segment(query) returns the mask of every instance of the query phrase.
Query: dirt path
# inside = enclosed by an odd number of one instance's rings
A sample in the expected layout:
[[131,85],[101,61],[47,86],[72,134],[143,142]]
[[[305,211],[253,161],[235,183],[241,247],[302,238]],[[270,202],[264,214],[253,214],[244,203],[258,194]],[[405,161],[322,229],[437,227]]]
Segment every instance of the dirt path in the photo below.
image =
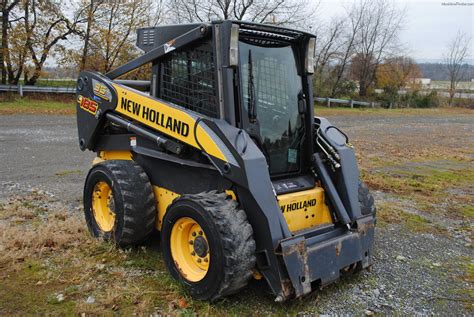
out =
[[[432,116],[404,116],[350,115],[329,116],[331,121],[348,133],[357,150],[364,177],[374,191],[379,217],[375,247],[375,263],[370,271],[341,281],[304,299],[284,304],[275,304],[272,297],[264,293],[265,285],[255,282],[239,294],[214,304],[193,301],[167,277],[159,252],[154,247],[126,254],[127,260],[121,260],[124,254],[96,245],[80,227],[84,226],[80,210],[83,181],[94,155],[77,149],[75,117],[28,115],[0,116],[0,233],[0,251],[13,256],[10,260],[15,269],[0,264],[0,278],[5,281],[0,288],[0,313],[22,312],[99,312],[117,310],[125,314],[136,311],[144,313],[193,312],[214,314],[233,313],[240,314],[259,313],[333,313],[368,314],[377,313],[464,314],[473,312],[472,213],[473,181],[474,115]],[[71,240],[44,242],[50,249],[41,244],[40,252],[30,245],[27,258],[13,257],[25,241],[14,242],[5,240],[11,230],[31,230],[30,240],[44,239],[43,225],[49,224],[50,218],[43,216],[63,209],[58,221],[74,220],[74,226],[66,235]],[[116,274],[134,277],[116,286],[118,290],[114,296],[98,292],[108,283],[116,283]],[[27,302],[32,294],[31,304],[36,310],[8,301],[19,296]],[[28,271],[39,266],[34,276]],[[64,294],[66,301],[54,300]],[[22,216],[13,215],[23,209]],[[85,277],[75,275],[84,273]]]

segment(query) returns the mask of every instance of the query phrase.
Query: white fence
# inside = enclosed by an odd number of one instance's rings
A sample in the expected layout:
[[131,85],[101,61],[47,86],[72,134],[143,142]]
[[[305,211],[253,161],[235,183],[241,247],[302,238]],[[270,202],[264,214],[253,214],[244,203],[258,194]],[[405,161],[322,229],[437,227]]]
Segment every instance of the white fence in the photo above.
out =
[[25,92],[42,93],[54,93],[71,94],[75,94],[76,92],[76,88],[74,87],[47,87],[37,86],[17,85],[0,85],[0,91],[11,92],[16,92],[21,96],[23,97]]
[[349,108],[354,108],[354,106],[365,107],[372,107],[370,108],[379,107],[381,103],[375,102],[370,102],[351,100],[330,98],[327,98],[315,97],[314,99],[319,102],[325,102],[328,108],[331,107],[331,103],[338,104],[347,105],[351,107]]

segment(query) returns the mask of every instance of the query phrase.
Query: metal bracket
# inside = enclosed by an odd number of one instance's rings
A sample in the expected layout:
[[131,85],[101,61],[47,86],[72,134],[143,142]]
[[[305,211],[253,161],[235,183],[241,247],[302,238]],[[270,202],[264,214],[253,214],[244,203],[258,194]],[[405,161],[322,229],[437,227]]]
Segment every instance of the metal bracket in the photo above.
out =
[[293,285],[296,297],[298,297],[311,292],[311,283],[306,246],[306,241],[302,236],[295,239],[290,239],[282,242],[281,245],[283,258],[287,268],[289,276]]

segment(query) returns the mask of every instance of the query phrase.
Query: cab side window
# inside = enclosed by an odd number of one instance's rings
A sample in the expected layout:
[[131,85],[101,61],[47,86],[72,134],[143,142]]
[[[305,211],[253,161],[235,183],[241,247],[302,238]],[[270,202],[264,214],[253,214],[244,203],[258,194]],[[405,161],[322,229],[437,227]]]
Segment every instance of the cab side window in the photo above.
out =
[[170,53],[163,61],[161,66],[162,76],[162,83],[160,93],[161,98],[188,109],[192,110],[210,117],[219,118],[219,110],[217,94],[217,86],[216,73],[212,46],[210,41],[199,45]]

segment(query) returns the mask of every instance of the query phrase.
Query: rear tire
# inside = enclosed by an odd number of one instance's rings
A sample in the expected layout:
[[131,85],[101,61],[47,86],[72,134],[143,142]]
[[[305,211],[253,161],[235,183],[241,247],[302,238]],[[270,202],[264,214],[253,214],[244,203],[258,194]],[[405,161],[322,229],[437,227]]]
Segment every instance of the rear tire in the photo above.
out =
[[[113,241],[121,247],[132,246],[145,240],[154,230],[156,214],[155,199],[151,185],[148,177],[141,167],[132,161],[116,160],[102,162],[94,166],[89,172],[85,183],[83,200],[85,217],[90,233],[95,237],[99,237]],[[103,200],[105,195],[109,196],[107,201]]]
[[376,209],[374,199],[368,188],[364,182],[360,181],[359,180],[358,193],[358,198],[361,210],[362,215],[366,216],[367,215],[373,215],[374,219],[376,216]]
[[[172,276],[186,286],[194,298],[202,300],[215,300],[238,291],[246,286],[252,275],[252,271],[255,266],[255,242],[253,238],[253,231],[243,210],[237,208],[237,203],[229,198],[225,193],[219,193],[212,191],[194,195],[184,195],[176,199],[169,207],[164,218],[161,235],[163,254],[166,265]],[[209,264],[203,266],[203,262],[206,258]]]
[[[376,209],[373,196],[367,186],[363,182],[359,180],[358,191],[358,198],[361,211],[362,215],[365,216],[371,215],[375,218],[374,226],[376,223]],[[346,267],[341,270],[341,274],[345,276],[354,275],[360,273],[362,270],[362,262],[357,262],[359,263],[354,263]]]

